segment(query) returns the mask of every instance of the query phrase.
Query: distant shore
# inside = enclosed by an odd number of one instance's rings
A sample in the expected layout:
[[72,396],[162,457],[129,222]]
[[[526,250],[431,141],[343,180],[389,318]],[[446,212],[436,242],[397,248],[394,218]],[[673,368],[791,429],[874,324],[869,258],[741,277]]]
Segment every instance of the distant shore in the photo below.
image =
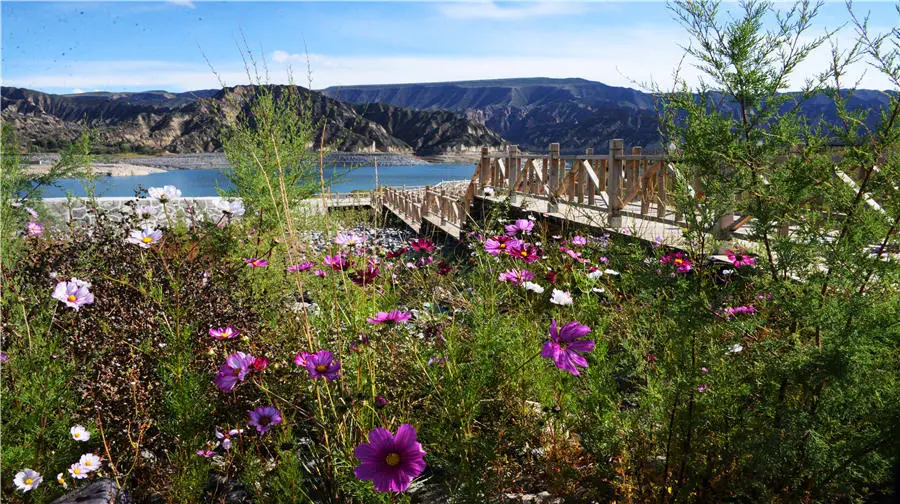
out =
[[[96,162],[92,165],[96,174],[109,176],[135,176],[166,172],[172,170],[211,169],[227,168],[229,164],[224,153],[195,153],[193,154],[175,154],[152,156],[95,156]],[[380,166],[407,166],[426,165],[436,163],[467,164],[477,162],[478,153],[454,153],[420,157],[404,154],[382,153],[334,152],[327,155],[325,161],[326,166],[338,168],[357,166],[374,166],[376,162]],[[60,159],[59,154],[49,153],[31,155],[26,172],[30,174],[47,174],[52,165]]]

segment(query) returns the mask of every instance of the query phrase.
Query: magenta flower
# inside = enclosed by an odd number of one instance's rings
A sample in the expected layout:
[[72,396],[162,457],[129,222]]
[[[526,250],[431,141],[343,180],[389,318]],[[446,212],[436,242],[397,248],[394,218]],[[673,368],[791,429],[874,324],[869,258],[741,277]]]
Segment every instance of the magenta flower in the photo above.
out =
[[269,360],[267,357],[256,357],[254,361],[251,365],[254,371],[259,372],[264,370],[268,366]]
[[320,269],[317,269],[313,272],[316,276],[323,277],[327,276],[327,272],[324,271]]
[[363,286],[370,284],[379,276],[379,269],[377,265],[372,264],[368,264],[366,268],[352,273],[351,272],[350,279],[358,285]]
[[252,411],[248,412],[250,417],[249,426],[255,427],[260,434],[263,435],[273,426],[282,423],[283,419],[279,410],[272,406],[268,406],[264,407],[259,407]]
[[340,361],[335,359],[331,352],[325,350],[321,350],[317,352],[306,356],[306,362],[305,366],[312,378],[324,377],[328,381],[332,381],[339,376],[340,368]]
[[672,264],[678,273],[686,273],[692,270],[692,262],[688,259],[680,252],[675,252],[664,255],[660,260],[660,264]]
[[306,261],[296,265],[289,266],[286,271],[293,272],[300,272],[309,270],[317,264],[314,262]]
[[430,240],[423,238],[418,238],[409,242],[410,247],[415,251],[420,252],[431,252],[436,250],[434,243]]
[[201,449],[196,452],[197,455],[208,458],[214,455],[214,452],[211,450],[205,449],[207,450]]
[[409,247],[404,247],[400,249],[392,252],[388,252],[385,256],[386,259],[392,259],[403,256],[405,254],[409,251]]
[[218,388],[225,392],[231,391],[239,381],[243,381],[246,375],[255,361],[255,357],[241,352],[237,352],[226,358],[226,362],[220,367],[220,371],[214,378],[214,382]]
[[563,246],[559,246],[559,250],[578,262],[585,263],[589,262],[588,259],[582,257],[581,253],[567,248]]
[[345,270],[350,267],[350,263],[348,259],[344,254],[339,253],[332,256],[325,256],[323,260],[324,264],[330,267],[334,270],[341,271]]
[[375,490],[382,492],[404,492],[412,480],[424,471],[426,464],[423,457],[426,453],[416,439],[417,435],[415,428],[407,424],[402,424],[398,429],[396,436],[384,428],[377,428],[370,431],[368,435],[368,443],[361,443],[356,448],[354,454],[360,460],[361,464],[355,468],[354,474],[358,479],[373,481]]
[[577,246],[583,246],[587,244],[587,240],[586,238],[579,235],[575,235],[571,240],[572,245]]
[[209,335],[214,338],[219,340],[224,339],[231,339],[236,337],[240,334],[240,330],[235,329],[231,325],[224,328],[209,328]]
[[523,269],[524,270],[508,270],[499,275],[499,281],[504,282],[509,282],[515,285],[519,285],[527,281],[534,279],[535,275],[531,272]]
[[755,264],[755,259],[753,256],[747,255],[745,250],[742,249],[738,251],[727,250],[725,251],[729,261],[736,267],[751,266]]
[[587,361],[580,353],[592,352],[595,345],[594,341],[581,339],[590,332],[590,328],[575,321],[567,323],[558,331],[556,320],[553,318],[549,331],[550,341],[546,342],[541,351],[541,356],[545,358],[552,358],[556,366],[560,369],[567,371],[576,376],[580,374],[576,366],[588,367]]
[[44,228],[36,222],[30,220],[26,226],[26,230],[28,234],[33,236],[40,235],[44,232]]
[[506,225],[504,228],[508,236],[514,236],[521,231],[525,234],[530,235],[532,231],[534,226],[533,222],[527,219],[517,219],[514,224]]
[[90,283],[74,278],[67,282],[63,281],[58,283],[53,292],[52,297],[62,302],[66,305],[73,308],[77,311],[84,305],[94,303],[94,295],[89,292]]
[[385,323],[394,324],[408,321],[411,317],[411,313],[394,310],[390,312],[377,312],[376,316],[371,318],[367,318],[367,321],[372,324],[380,324]]
[[254,268],[265,267],[269,264],[266,259],[258,258],[244,258],[244,260],[249,266]]
[[531,263],[537,261],[540,257],[538,249],[533,246],[518,240],[513,240],[507,247],[506,252],[511,256],[523,260],[527,263]]
[[744,305],[742,306],[730,307],[726,307],[721,310],[720,315],[729,320],[737,315],[742,314],[751,314],[756,312],[754,305]]

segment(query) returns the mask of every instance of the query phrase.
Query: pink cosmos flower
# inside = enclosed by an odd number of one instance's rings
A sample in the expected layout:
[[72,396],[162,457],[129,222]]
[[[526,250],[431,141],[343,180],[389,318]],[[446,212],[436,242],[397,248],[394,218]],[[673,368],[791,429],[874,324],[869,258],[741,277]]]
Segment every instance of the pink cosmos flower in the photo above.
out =
[[94,302],[94,295],[89,292],[90,283],[74,278],[67,282],[63,281],[58,283],[55,288],[52,297],[62,302],[66,305],[73,308],[77,311],[83,306]]
[[527,281],[534,279],[535,275],[531,272],[527,270],[507,270],[499,275],[499,281],[504,282],[509,282],[515,285],[519,285]]
[[692,270],[692,262],[684,256],[682,252],[675,252],[664,255],[660,260],[660,264],[672,264],[678,273],[686,273]]
[[342,233],[337,235],[334,239],[334,243],[343,246],[354,247],[363,244],[365,241],[365,237],[361,235],[355,233],[349,232],[351,233]]
[[737,315],[742,314],[751,314],[756,312],[754,305],[742,305],[744,306],[726,307],[721,310],[720,315],[727,319],[733,318]]
[[343,254],[339,253],[332,256],[324,256],[323,263],[328,266],[337,271],[342,271],[348,269],[351,265],[349,259]]
[[306,367],[308,358],[311,354],[307,352],[303,351],[296,354],[294,359],[294,363],[298,366],[302,367]]
[[224,339],[231,339],[236,337],[240,334],[240,330],[235,329],[231,325],[224,328],[209,328],[209,335],[214,338],[219,340]]
[[575,235],[571,240],[572,245],[579,246],[583,246],[587,244],[587,240],[586,238],[579,235]]
[[563,246],[560,246],[559,250],[578,262],[585,263],[589,262],[588,259],[581,257],[581,253]]
[[751,266],[755,264],[755,259],[753,256],[747,255],[745,250],[742,249],[738,251],[727,250],[725,251],[729,261],[736,267]]
[[258,258],[244,258],[244,260],[249,266],[254,268],[265,267],[269,264],[266,259]]
[[550,341],[546,342],[541,351],[541,356],[545,358],[552,358],[556,366],[560,369],[567,371],[576,376],[580,374],[576,366],[588,367],[587,361],[580,353],[592,352],[595,345],[594,341],[581,339],[590,332],[590,328],[575,321],[567,323],[558,331],[556,319],[553,319],[549,330]]
[[232,443],[232,437],[237,436],[243,433],[245,431],[242,429],[233,429],[222,432],[217,429],[215,434],[217,439],[219,439],[222,445],[225,450],[230,450]]
[[367,321],[372,324],[380,324],[384,323],[393,324],[405,322],[411,318],[411,313],[399,311],[400,310],[394,310],[390,312],[377,312],[376,316],[371,318],[367,318]]
[[306,261],[296,265],[289,266],[286,271],[293,272],[300,272],[309,270],[317,264],[314,262]]
[[430,240],[423,238],[418,238],[409,242],[410,247],[415,251],[420,252],[431,252],[436,250],[434,243]]
[[488,254],[496,256],[506,251],[511,246],[516,246],[520,241],[504,235],[500,235],[493,238],[490,238],[485,241],[485,250]]
[[340,361],[335,359],[333,354],[326,350],[321,350],[317,352],[306,356],[306,367],[312,378],[324,377],[328,381],[332,381],[338,377],[341,368]]
[[206,449],[207,450],[201,449],[196,452],[197,455],[200,456],[208,458],[214,455],[214,451]]
[[279,410],[272,406],[267,406],[265,407],[259,407],[254,410],[249,412],[250,420],[247,424],[256,428],[258,432],[262,435],[269,431],[272,426],[282,423],[283,419]]
[[256,357],[254,361],[251,365],[254,371],[259,372],[264,370],[268,366],[269,360],[267,357]]
[[214,377],[214,382],[218,388],[225,392],[231,391],[239,381],[243,381],[251,365],[255,362],[255,357],[241,352],[236,352],[226,358],[226,362],[220,368],[220,372]]
[[320,269],[316,269],[313,273],[317,276],[322,277],[326,277],[328,273]]
[[704,383],[703,383],[696,387],[696,390],[701,393],[707,390],[708,389],[708,385]]
[[392,252],[388,252],[385,256],[386,259],[392,259],[403,256],[405,254],[409,251],[409,247],[404,247],[400,249]]
[[527,235],[531,235],[534,225],[534,224],[531,220],[525,219],[517,219],[514,224],[506,225],[504,229],[505,229],[507,235],[511,236],[515,236],[520,231]]
[[44,228],[36,222],[30,220],[26,226],[26,230],[29,235],[33,236],[40,235],[44,232]]
[[408,488],[411,481],[422,473],[426,466],[424,459],[425,451],[416,439],[417,435],[416,429],[407,424],[402,424],[398,429],[396,436],[384,428],[375,428],[368,433],[368,443],[362,443],[357,446],[354,453],[361,463],[355,469],[354,474],[358,479],[373,481],[375,490],[382,492],[403,492]]

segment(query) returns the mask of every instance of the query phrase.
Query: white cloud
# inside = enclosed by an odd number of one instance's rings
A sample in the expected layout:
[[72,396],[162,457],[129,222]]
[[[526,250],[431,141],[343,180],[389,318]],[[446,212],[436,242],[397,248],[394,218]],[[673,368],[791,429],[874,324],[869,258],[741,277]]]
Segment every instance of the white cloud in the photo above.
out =
[[507,3],[502,5],[491,1],[486,2],[462,2],[443,5],[439,6],[439,10],[446,16],[453,19],[484,19],[505,20],[562,15],[576,14],[583,11],[583,5],[575,3],[563,2],[537,2],[511,5]]
[[187,7],[193,9],[195,8],[194,2],[190,0],[168,0],[167,3]]

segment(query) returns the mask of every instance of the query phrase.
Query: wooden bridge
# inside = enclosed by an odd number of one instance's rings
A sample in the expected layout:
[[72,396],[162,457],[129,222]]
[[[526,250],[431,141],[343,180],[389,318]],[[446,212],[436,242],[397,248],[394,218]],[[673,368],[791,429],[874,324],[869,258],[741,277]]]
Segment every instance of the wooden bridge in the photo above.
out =
[[[368,205],[389,211],[419,233],[429,225],[458,239],[472,219],[472,205],[481,202],[500,203],[508,198],[511,206],[521,211],[538,213],[547,218],[630,235],[649,241],[663,238],[668,246],[685,248],[683,233],[686,221],[675,209],[673,194],[678,174],[666,154],[644,154],[641,147],[634,147],[626,154],[623,139],[612,139],[607,153],[595,154],[591,148],[582,155],[561,155],[558,142],[551,144],[546,154],[521,153],[515,145],[502,152],[491,152],[485,147],[469,183],[444,184],[440,187],[399,188],[395,187],[379,187],[368,196]],[[733,214],[721,217],[708,233],[749,249],[753,246],[746,233],[753,216]],[[837,178],[851,190],[858,191],[856,184],[848,174],[840,173]],[[335,206],[348,205],[353,195],[334,197]],[[867,196],[864,200],[872,209],[885,213],[877,203]],[[782,223],[778,234],[787,235],[791,232],[789,223]],[[362,196],[356,196],[356,203],[363,204]],[[699,191],[699,187],[695,181],[692,186]]]

